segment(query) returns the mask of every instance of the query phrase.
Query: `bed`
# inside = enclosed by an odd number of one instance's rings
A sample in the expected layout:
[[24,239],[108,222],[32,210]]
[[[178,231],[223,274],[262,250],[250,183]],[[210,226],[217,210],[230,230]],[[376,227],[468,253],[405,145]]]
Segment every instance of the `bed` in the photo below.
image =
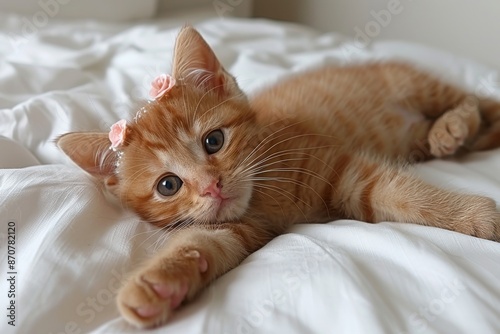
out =
[[[106,198],[92,180],[66,159],[53,143],[55,137],[69,131],[107,131],[113,123],[132,114],[147,96],[149,83],[158,73],[170,71],[170,57],[175,36],[180,26],[187,21],[194,23],[224,64],[237,78],[244,91],[251,93],[288,74],[323,64],[337,64],[394,59],[406,61],[479,94],[500,98],[498,70],[434,49],[398,41],[375,41],[365,47],[337,33],[321,33],[302,26],[259,19],[214,18],[212,11],[131,23],[102,23],[78,20],[68,21],[52,20],[27,39],[18,43],[12,40],[12,31],[22,31],[24,22],[19,16],[0,14],[0,189],[1,298],[2,302],[0,333],[140,333],[120,318],[114,300],[119,284],[129,272],[166,242],[163,234]],[[238,267],[217,280],[192,303],[180,309],[167,325],[147,333],[372,333],[500,333],[500,244],[436,228],[388,222],[373,225],[351,220],[341,220],[321,225],[297,225],[250,256]],[[500,202],[500,150],[472,154],[459,159],[437,160],[416,166],[417,173],[428,182],[455,190],[486,195]],[[15,227],[15,267],[7,256],[7,245],[13,233],[9,227]],[[10,309],[12,299],[15,305],[15,327],[8,324]],[[13,276],[14,287],[5,279]],[[14,288],[15,298],[6,294]]]

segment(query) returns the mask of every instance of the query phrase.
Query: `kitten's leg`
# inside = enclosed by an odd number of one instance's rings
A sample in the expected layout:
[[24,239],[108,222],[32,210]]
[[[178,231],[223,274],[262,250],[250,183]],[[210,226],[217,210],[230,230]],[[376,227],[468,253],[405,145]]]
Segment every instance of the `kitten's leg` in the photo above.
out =
[[428,138],[431,149],[431,153],[436,157],[454,154],[462,145],[469,150],[475,151],[480,150],[486,150],[500,147],[500,103],[496,101],[488,99],[478,99],[472,96],[468,96],[459,104],[454,108],[446,112],[439,118],[435,122],[429,133]]
[[500,146],[500,102],[495,100],[487,99],[481,99],[480,102],[480,109],[483,122],[483,127],[480,131],[475,141],[472,143],[470,148],[474,150],[486,150],[496,148]]
[[340,209],[349,217],[369,222],[394,221],[439,227],[482,238],[500,241],[500,214],[496,209],[496,204],[492,199],[482,196],[462,194],[441,189],[423,182],[403,168],[379,162],[368,157],[356,157],[350,159],[345,167],[333,198],[333,204],[341,202]]
[[128,279],[119,292],[117,299],[118,308],[125,319],[138,327],[144,328],[156,326],[165,322],[176,308],[183,302],[191,299],[205,286],[214,279],[238,265],[247,255],[266,244],[272,238],[269,233],[250,224],[227,224],[215,228],[191,227],[178,231],[169,239],[166,247]]
[[407,64],[399,63],[388,63],[383,70],[390,91],[390,95],[403,106],[407,106],[421,113],[429,119],[437,119],[446,112],[455,108],[464,102],[470,96],[475,98],[475,96],[460,88],[447,83],[427,73]]
[[491,99],[479,97],[460,88],[454,86],[405,64],[388,64],[387,79],[391,88],[391,95],[395,96],[402,106],[407,106],[419,111],[429,119],[435,120],[435,124],[431,128],[427,137],[430,145],[432,156],[439,157],[454,154],[458,148],[463,145],[472,150],[482,150],[495,148],[500,146],[500,102]]

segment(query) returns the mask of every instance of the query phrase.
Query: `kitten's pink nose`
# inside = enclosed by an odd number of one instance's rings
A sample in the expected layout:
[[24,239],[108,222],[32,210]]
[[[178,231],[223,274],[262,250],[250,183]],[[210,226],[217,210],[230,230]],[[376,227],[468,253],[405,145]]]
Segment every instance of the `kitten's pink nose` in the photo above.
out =
[[203,196],[210,196],[214,198],[222,198],[221,193],[222,185],[220,181],[221,180],[215,180],[202,192]]

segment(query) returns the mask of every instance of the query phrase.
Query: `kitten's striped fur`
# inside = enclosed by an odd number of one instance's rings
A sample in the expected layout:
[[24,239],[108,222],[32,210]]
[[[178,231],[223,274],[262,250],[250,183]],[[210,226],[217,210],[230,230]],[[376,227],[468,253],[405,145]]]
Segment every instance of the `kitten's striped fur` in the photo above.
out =
[[[190,300],[211,281],[239,264],[244,258],[295,223],[323,223],[339,218],[351,218],[374,223],[387,220],[440,227],[482,238],[496,240],[500,238],[500,216],[492,199],[446,191],[419,181],[405,165],[423,160],[455,154],[459,150],[477,150],[497,147],[500,143],[500,104],[491,100],[479,99],[410,66],[399,63],[360,65],[341,68],[328,67],[293,76],[249,98],[242,93],[233,78],[223,69],[202,37],[192,27],[185,27],[177,37],[172,74],[178,82],[165,98],[147,105],[143,117],[129,123],[122,157],[115,168],[116,156],[109,153],[100,165],[95,157],[108,152],[109,141],[106,133],[70,133],[59,138],[58,144],[76,163],[108,185],[120,200],[137,212],[144,220],[160,226],[175,226],[175,231],[161,251],[129,278],[118,295],[118,307],[126,320],[140,327],[150,327],[164,323],[181,302]],[[169,173],[177,175],[184,183],[174,196],[162,197],[156,190],[157,180]],[[225,143],[217,153],[208,155],[203,146],[205,135],[222,128]],[[222,201],[214,191],[229,199]],[[208,190],[216,184],[218,190]]]

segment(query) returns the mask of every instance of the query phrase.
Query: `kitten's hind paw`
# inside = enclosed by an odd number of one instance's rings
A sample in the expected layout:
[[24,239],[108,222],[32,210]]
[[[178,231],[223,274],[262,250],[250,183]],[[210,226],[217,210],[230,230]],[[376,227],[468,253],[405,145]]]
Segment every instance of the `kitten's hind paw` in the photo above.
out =
[[462,146],[468,137],[468,130],[467,126],[461,118],[457,115],[453,115],[445,114],[434,123],[429,133],[428,139],[429,141],[431,154],[436,157],[441,157],[454,154],[458,148]]
[[130,323],[140,328],[148,328],[157,326],[166,322],[175,310],[186,300],[194,296],[201,287],[201,275],[208,270],[208,262],[196,249],[182,252],[175,257],[162,259],[134,275],[120,290],[117,299],[118,307],[123,317]]
[[480,116],[476,100],[471,98],[466,100],[465,102],[456,108],[448,111],[435,121],[428,135],[428,139],[431,154],[436,157],[442,157],[454,154],[459,148],[465,144],[466,140],[475,135],[479,126],[480,120]]

